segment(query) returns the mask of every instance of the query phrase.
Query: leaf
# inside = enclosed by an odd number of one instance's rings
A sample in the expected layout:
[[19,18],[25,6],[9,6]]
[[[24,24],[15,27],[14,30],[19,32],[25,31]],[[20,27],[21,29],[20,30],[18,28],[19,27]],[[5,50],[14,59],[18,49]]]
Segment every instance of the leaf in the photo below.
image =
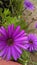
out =
[[3,13],[1,8],[0,13],[1,18],[2,16],[2,21],[1,21],[3,25],[3,22],[5,22],[6,18],[7,17],[11,14],[10,13],[9,9],[5,9]]
[[2,25],[6,27],[10,24],[14,24],[19,21],[18,20],[16,17],[12,17],[8,16],[8,18],[7,16],[5,20],[6,22]]
[[10,24],[14,24],[15,26],[15,27],[19,25],[22,27],[20,28],[26,30],[27,29],[26,26],[27,25],[25,21],[24,20],[20,18],[20,16],[17,17],[19,18],[15,17],[11,17],[9,16],[5,18],[5,23],[2,25],[6,27]]
[[2,14],[2,8],[0,8],[0,17]]
[[10,13],[9,9],[4,9],[4,11],[3,15],[6,17],[8,15],[10,15]]
[[4,9],[4,13],[3,11],[2,16],[3,19],[10,15],[10,13],[9,9]]
[[23,51],[23,53],[19,59],[18,58],[18,62],[19,62],[23,65],[27,65],[30,58],[28,57],[30,57],[30,53],[26,51]]
[[[2,1],[3,0],[0,1],[1,5],[1,8],[4,9],[4,10],[6,13],[5,9],[9,9],[11,13],[10,15],[14,17],[15,16],[19,16],[17,15],[23,14],[21,12],[23,8],[23,0],[6,0]],[[8,13],[7,11],[6,15]],[[3,4],[2,5],[2,3],[3,3]]]

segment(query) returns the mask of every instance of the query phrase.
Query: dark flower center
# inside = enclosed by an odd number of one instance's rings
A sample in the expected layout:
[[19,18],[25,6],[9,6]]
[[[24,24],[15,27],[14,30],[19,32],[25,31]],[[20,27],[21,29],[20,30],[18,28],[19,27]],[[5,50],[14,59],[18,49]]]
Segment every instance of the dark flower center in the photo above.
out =
[[28,41],[30,42],[28,43],[33,44],[33,41],[31,40]]
[[6,40],[8,41],[7,42],[8,46],[12,45],[14,41],[14,40],[10,38]]

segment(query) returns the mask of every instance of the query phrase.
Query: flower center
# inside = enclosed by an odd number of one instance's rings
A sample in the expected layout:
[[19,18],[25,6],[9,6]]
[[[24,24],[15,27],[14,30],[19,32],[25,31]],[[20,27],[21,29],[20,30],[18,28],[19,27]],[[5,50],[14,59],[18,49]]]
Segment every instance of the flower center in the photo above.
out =
[[31,40],[28,41],[30,42],[28,43],[33,44],[33,41]]
[[7,42],[8,46],[12,45],[14,41],[14,40],[10,38],[6,40],[8,41]]

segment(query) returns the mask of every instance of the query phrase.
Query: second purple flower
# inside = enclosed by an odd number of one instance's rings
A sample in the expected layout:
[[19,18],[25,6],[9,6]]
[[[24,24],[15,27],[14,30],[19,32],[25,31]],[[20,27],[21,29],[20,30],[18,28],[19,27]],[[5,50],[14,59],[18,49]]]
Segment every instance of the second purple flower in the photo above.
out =
[[34,34],[30,33],[29,35],[28,33],[28,43],[25,44],[26,48],[28,45],[28,49],[27,50],[31,52],[36,51],[37,51],[37,36]]

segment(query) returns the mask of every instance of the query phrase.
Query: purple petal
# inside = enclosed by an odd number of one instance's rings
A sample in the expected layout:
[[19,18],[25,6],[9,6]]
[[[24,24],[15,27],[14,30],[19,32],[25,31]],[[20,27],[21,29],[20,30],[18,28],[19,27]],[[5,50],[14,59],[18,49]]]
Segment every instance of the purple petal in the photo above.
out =
[[5,48],[6,45],[5,42],[0,42],[0,49],[1,51],[4,47]]
[[9,25],[8,28],[8,33],[9,37],[12,37],[12,35],[14,32],[14,25],[12,24],[13,25]]
[[8,34],[10,38],[11,36],[11,31],[12,33],[11,29],[11,25],[9,25],[8,28]]
[[18,26],[15,31],[13,35],[15,36],[19,33],[20,27],[21,26]]
[[29,47],[31,45],[27,43],[28,44],[26,44],[23,46]]
[[6,59],[9,60],[10,60],[11,56],[11,51],[10,47],[8,47],[7,54],[7,55]]
[[24,34],[24,30],[22,30],[19,34],[14,37],[17,38],[23,35]]
[[37,51],[37,41],[36,43],[35,41],[34,46],[35,51]]
[[21,37],[17,39],[14,40],[17,41],[24,41],[28,38],[26,37]]
[[22,54],[22,51],[20,49],[20,47],[19,49],[16,45],[15,48],[16,49],[18,53]]
[[15,41],[14,45],[15,44],[23,44],[23,41]]
[[21,48],[26,49],[29,47],[27,45],[27,47],[23,45],[19,44],[16,45]]
[[7,50],[8,50],[7,48],[3,56],[1,57],[4,59],[6,59],[7,54]]
[[33,46],[32,48],[31,46],[29,49],[30,52],[34,50]]
[[7,39],[3,37],[5,36],[0,36],[0,41],[5,41]]
[[6,45],[5,41],[0,41],[0,46],[6,46]]
[[0,29],[0,33],[4,35],[4,37],[7,37],[7,33],[4,27],[2,26]]
[[17,60],[16,53],[14,47],[12,47],[12,55],[15,60]]
[[15,47],[15,50],[17,54],[17,58],[20,58],[20,54],[21,55],[16,49]]
[[28,0],[25,0],[24,3],[25,8],[30,9],[28,10],[33,10],[34,8],[33,4]]
[[35,28],[37,28],[37,24],[36,22]]
[[0,53],[0,56],[3,56],[4,55],[7,48],[6,46]]
[[1,46],[0,49],[0,51],[4,49],[5,46]]
[[23,42],[25,43],[24,44],[28,43],[28,40],[27,40]]

